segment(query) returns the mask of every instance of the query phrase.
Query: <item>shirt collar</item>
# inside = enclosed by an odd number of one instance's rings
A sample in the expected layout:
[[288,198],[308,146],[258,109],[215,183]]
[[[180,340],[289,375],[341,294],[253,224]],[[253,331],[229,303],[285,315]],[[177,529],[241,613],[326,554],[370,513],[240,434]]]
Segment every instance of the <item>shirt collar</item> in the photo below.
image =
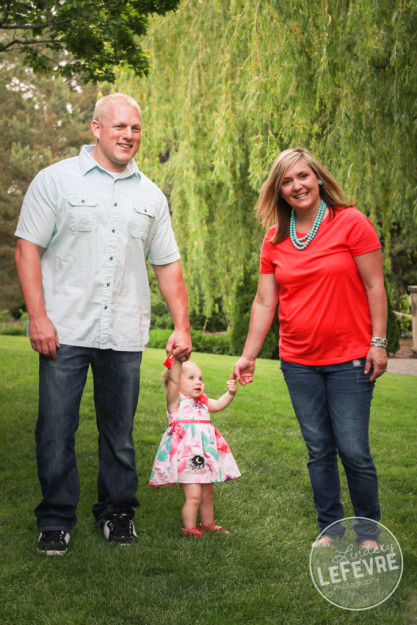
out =
[[[84,145],[80,152],[80,168],[83,175],[87,174],[90,171],[95,168],[97,168],[102,171],[107,171],[98,164],[98,162],[91,156],[91,152],[95,149],[95,145]],[[118,175],[118,179],[127,178],[132,176],[136,176],[140,180],[141,176],[140,172],[136,163],[132,158],[128,163],[126,169]]]

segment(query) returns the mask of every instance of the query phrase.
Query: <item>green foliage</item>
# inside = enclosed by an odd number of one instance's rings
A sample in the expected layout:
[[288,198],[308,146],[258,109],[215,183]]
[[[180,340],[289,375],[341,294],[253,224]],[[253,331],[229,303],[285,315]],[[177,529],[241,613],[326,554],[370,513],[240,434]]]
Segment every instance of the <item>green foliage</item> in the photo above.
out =
[[[193,347],[193,351],[214,354],[232,355],[237,353],[231,350],[229,333],[213,334],[206,334],[202,332],[194,330],[191,330],[191,334]],[[156,348],[165,349],[166,344],[172,332],[172,329],[165,329],[159,328],[150,330],[150,338],[149,347]]]
[[19,325],[15,325],[1,324],[0,327],[0,335],[17,336],[26,336],[27,333],[26,328]]
[[0,167],[0,309],[22,307],[22,297],[17,279],[14,260],[15,241],[14,232],[16,228],[18,216],[27,187],[39,170],[58,160],[78,154],[82,144],[91,142],[92,135],[89,127],[98,89],[90,85],[82,89],[73,86],[60,77],[34,76],[32,71],[22,66],[16,53],[10,52],[4,62],[0,66],[0,90],[3,95],[0,101],[0,134],[1,138]]
[[[198,310],[191,305],[190,319],[191,327],[195,330],[201,330],[209,332],[220,332],[228,330],[228,322],[226,317],[222,310],[221,301],[214,302],[214,306],[209,317],[203,313],[204,305],[200,303],[200,309]],[[155,274],[151,268],[148,273],[150,287],[151,305],[151,328],[173,328],[172,318],[168,307],[159,290],[157,280]]]
[[400,327],[401,336],[409,336],[412,332],[411,302],[409,294],[405,294],[400,297],[398,311],[400,315],[398,319]]
[[416,170],[417,112],[417,3],[398,0],[324,3],[298,0],[254,2],[213,0],[205,2],[183,2],[176,14],[156,19],[144,41],[150,52],[151,76],[137,80],[132,73],[122,69],[116,87],[138,97],[142,106],[144,126],[141,166],[169,195],[193,310],[199,311],[201,303],[207,316],[220,296],[225,315],[230,319],[235,289],[245,263],[255,270],[262,235],[252,211],[260,187],[275,157],[283,149],[298,144],[307,146],[325,163],[360,209],[371,217],[384,242],[385,264],[390,273],[391,230],[394,222],[415,241],[417,218]]
[[[133,69],[136,75],[146,74],[149,70],[148,57],[139,44],[138,38],[145,34],[150,14],[164,14],[178,5],[178,0],[149,0],[145,2],[137,0],[68,0],[64,2],[50,3],[43,0],[33,0],[29,3],[18,0],[9,0],[0,4],[0,53],[18,51],[24,55],[23,62],[37,73],[47,73],[68,78],[81,78],[84,82],[93,81],[115,81],[114,66],[125,64]],[[62,63],[58,63],[55,56],[57,52],[69,54]]]
[[387,331],[388,351],[389,353],[394,354],[399,350],[400,346],[400,341],[401,331],[399,320],[393,309],[389,290],[387,287],[388,313]]
[[[245,267],[243,273],[242,278],[237,284],[235,291],[233,303],[231,331],[230,335],[231,349],[233,354],[241,354],[245,344],[246,338],[248,333],[251,308],[257,290],[258,278],[258,274],[252,272]],[[279,323],[276,314],[274,320],[266,337],[259,355],[261,358],[276,359],[279,357],[279,350],[278,346],[279,334]]]
[[415,229],[406,227],[400,228],[398,224],[394,224],[391,233],[390,250],[391,248],[391,274],[389,277],[389,284],[391,289],[393,306],[398,312],[410,312],[404,304],[409,298],[407,288],[411,285],[417,285],[417,249]]

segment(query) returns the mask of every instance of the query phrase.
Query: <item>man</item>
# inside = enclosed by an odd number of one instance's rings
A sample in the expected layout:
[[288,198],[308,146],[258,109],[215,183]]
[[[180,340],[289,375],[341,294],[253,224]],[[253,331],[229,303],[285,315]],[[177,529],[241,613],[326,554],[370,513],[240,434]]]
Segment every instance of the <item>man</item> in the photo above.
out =
[[153,265],[159,287],[173,317],[174,331],[167,343],[167,352],[184,361],[190,356],[191,344],[187,295],[165,195],[138,169],[133,158],[139,148],[141,136],[141,116],[138,104],[129,96],[114,93],[97,102],[91,127],[97,144],[83,147],[79,156],[59,162],[39,172],[27,190],[17,228],[16,264],[29,319],[29,334],[32,347],[39,353],[39,410],[35,433],[38,472],[43,498],[35,510],[39,531],[38,550],[50,555],[65,554],[76,519],[76,509],[79,497],[79,481],[75,452],[75,434],[78,424],[80,402],[90,364],[93,372],[95,405],[99,437],[98,501],[93,506],[95,522],[108,540],[125,544],[137,539],[133,521],[138,481],[132,433],[134,415],[138,402],[141,356],[149,341],[150,300],[145,258]]

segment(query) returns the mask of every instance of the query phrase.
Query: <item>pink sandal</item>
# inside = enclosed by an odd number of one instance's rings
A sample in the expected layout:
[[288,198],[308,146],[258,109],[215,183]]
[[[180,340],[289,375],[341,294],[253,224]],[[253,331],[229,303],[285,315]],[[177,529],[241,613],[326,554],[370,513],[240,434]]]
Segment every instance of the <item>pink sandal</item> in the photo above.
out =
[[205,525],[201,523],[200,522],[199,529],[200,531],[215,532],[223,533],[225,534],[229,534],[231,533],[220,526],[215,524],[216,523],[210,523],[209,525]]
[[186,535],[195,536],[201,539],[204,538],[203,531],[202,533],[201,529],[194,528],[190,529],[184,529],[184,527],[181,531],[183,535]]

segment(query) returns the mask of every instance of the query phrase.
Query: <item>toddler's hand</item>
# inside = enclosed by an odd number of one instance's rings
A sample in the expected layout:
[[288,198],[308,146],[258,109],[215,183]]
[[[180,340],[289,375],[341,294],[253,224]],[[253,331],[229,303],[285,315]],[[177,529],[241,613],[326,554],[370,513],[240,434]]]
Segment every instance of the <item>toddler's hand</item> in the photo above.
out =
[[234,379],[230,379],[227,381],[227,385],[229,393],[234,396],[235,394],[236,396],[237,388],[237,381]]

